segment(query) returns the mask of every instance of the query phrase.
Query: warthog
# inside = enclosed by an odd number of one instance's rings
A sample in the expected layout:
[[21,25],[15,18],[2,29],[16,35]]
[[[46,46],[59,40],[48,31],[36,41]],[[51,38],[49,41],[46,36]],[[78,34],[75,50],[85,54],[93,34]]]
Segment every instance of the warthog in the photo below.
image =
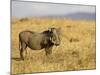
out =
[[24,60],[23,53],[24,49],[25,51],[27,47],[31,48],[33,50],[40,50],[44,48],[46,55],[48,55],[52,53],[52,48],[55,44],[56,46],[60,45],[59,29],[60,28],[49,28],[49,29],[40,33],[38,33],[31,31],[23,31],[19,33],[19,42],[20,56],[22,60]]

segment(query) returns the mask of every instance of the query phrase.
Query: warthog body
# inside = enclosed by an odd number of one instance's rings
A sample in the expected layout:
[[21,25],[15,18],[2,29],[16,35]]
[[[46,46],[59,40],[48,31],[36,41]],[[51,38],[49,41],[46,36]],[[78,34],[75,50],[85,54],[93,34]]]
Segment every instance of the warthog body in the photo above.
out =
[[44,49],[46,53],[46,55],[53,53],[52,52],[52,48],[55,44],[57,47],[60,43],[59,33],[59,29],[55,28],[51,28],[46,31],[39,33],[34,32],[30,31],[23,31],[19,33],[19,41],[20,55],[21,59],[24,59],[23,55],[23,51],[26,50],[27,47],[31,48],[33,50],[39,50]]

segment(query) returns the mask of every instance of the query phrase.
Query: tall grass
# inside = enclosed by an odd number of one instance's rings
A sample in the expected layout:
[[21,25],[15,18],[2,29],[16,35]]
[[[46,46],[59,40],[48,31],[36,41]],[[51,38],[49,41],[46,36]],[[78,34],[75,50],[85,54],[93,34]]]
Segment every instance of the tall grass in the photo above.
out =
[[[95,52],[96,54],[95,45],[96,44],[95,37],[96,33],[95,26],[95,21],[79,20],[74,20],[62,18],[63,19],[57,18],[58,19],[52,18],[27,18],[23,19],[13,19],[12,22],[12,57],[11,55],[12,61],[12,74],[25,73],[45,72],[58,71],[67,71],[72,70],[95,69],[96,67],[96,57]],[[24,53],[25,59],[24,61],[18,60],[16,59],[19,58],[19,47],[18,36],[19,32],[23,31],[24,30],[29,30],[37,32],[41,32],[49,28],[50,27],[61,27],[61,36],[60,34],[61,39],[61,43],[59,47],[54,46],[53,49],[53,51],[49,58],[48,59],[45,55],[45,51],[43,50],[37,50],[39,51],[32,50],[28,48],[27,47],[28,54],[27,52],[27,57]]]

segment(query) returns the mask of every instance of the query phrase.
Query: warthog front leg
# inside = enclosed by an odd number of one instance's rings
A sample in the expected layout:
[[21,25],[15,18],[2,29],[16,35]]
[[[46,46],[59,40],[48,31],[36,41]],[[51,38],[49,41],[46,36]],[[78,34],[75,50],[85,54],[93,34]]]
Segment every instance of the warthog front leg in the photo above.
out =
[[46,56],[50,55],[51,53],[52,55],[52,45],[51,47],[45,48]]
[[51,47],[45,48],[45,53],[46,57],[44,59],[43,63],[44,63],[48,61],[49,62],[51,58],[52,50],[52,45]]

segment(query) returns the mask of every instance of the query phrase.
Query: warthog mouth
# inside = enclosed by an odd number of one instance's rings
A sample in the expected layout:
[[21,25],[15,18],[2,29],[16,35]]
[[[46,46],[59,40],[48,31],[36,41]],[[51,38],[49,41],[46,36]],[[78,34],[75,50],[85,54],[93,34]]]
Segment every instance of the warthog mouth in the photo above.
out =
[[54,45],[59,46],[61,44],[56,44]]
[[60,42],[57,42],[52,40],[52,42],[54,45],[59,46],[60,44]]
[[54,45],[59,46],[60,44],[60,42],[58,41],[54,41],[52,38],[51,41]]
[[61,44],[59,43],[54,43],[54,45],[59,46]]

